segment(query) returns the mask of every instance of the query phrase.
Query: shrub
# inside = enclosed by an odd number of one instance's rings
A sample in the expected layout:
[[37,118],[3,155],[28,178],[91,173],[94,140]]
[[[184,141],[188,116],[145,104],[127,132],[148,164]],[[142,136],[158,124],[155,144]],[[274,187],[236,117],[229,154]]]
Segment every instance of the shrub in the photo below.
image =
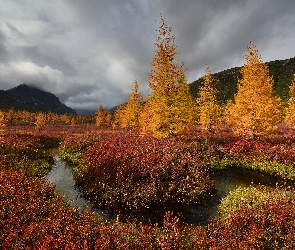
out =
[[61,159],[67,162],[76,166],[77,166],[81,163],[82,157],[82,153],[87,150],[90,146],[101,140],[102,140],[103,136],[99,135],[90,134],[87,134],[83,135],[75,135],[67,136],[60,144],[59,151],[59,155]]
[[195,151],[184,143],[162,139],[157,139],[149,137],[120,137],[118,136],[101,142],[89,148],[84,154],[85,160],[85,164],[83,168],[79,168],[78,182],[83,188],[89,197],[98,202],[106,204],[110,207],[120,205],[127,209],[140,210],[144,208],[148,208],[154,205],[159,205],[175,203],[190,203],[198,201],[207,194],[211,187],[211,182],[209,178],[208,171]]
[[294,249],[295,245],[295,198],[294,193],[283,193],[280,191],[272,191],[266,188],[239,188],[224,199],[220,207],[221,216],[209,223],[208,228],[208,236],[210,239],[210,246],[215,249]]
[[0,139],[0,157],[1,155],[0,169],[13,170],[25,172],[28,176],[43,176],[50,170],[53,163],[53,158],[48,152],[48,150],[53,148],[58,145],[58,139],[54,137],[27,135],[9,133],[1,136]]

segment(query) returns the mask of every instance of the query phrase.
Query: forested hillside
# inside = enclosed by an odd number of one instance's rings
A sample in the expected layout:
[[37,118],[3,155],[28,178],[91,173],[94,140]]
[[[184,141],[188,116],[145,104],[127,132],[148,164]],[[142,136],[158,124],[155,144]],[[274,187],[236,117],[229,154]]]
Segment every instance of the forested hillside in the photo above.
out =
[[[295,57],[289,59],[281,60],[277,60],[268,62],[265,64],[269,67],[270,75],[273,76],[275,93],[284,101],[287,101],[289,98],[289,91],[288,87],[293,79],[293,75],[295,72]],[[237,92],[237,78],[240,77],[240,73],[241,67],[237,67],[229,69],[216,73],[212,74],[215,80],[216,84],[217,91],[217,96],[218,100],[225,104],[229,99],[233,99],[234,94]],[[199,78],[199,79],[191,83],[190,84],[191,91],[194,97],[197,97],[199,88],[203,78]]]

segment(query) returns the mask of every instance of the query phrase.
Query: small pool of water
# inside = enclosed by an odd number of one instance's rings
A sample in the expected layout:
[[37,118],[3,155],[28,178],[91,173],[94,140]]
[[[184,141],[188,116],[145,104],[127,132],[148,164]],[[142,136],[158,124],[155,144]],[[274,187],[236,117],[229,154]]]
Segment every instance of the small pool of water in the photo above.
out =
[[[223,198],[232,190],[241,186],[246,187],[252,185],[266,185],[275,188],[277,181],[275,178],[261,174],[251,170],[233,169],[225,170],[212,173],[211,177],[214,181],[214,185],[216,189],[208,198],[198,205],[175,207],[169,208],[170,212],[172,210],[175,215],[181,213],[182,221],[189,224],[202,225],[206,225],[209,219],[218,214],[218,206]],[[71,206],[76,206],[82,209],[88,209],[96,212],[108,220],[116,217],[116,212],[112,213],[98,209],[88,202],[82,195],[82,193],[75,184],[74,176],[75,174],[71,167],[66,165],[58,156],[54,157],[55,162],[51,170],[45,178],[48,181],[56,185],[56,190],[60,192],[69,202]],[[153,209],[151,213],[147,213],[139,216],[139,220],[155,222],[162,224],[163,217],[165,211]]]

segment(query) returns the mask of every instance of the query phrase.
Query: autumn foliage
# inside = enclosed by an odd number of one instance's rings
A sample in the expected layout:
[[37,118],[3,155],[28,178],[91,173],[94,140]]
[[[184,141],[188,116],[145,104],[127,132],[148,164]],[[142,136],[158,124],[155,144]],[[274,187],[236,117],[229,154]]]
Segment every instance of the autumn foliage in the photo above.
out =
[[[227,124],[220,125],[222,110],[217,101],[213,78],[208,67],[195,105],[189,90],[184,67],[177,59],[178,54],[171,28],[166,23],[162,17],[155,44],[156,52],[151,64],[153,68],[149,75],[149,83],[152,93],[147,99],[143,100],[137,81],[126,105],[120,104],[113,117],[100,105],[96,114],[87,116],[55,115],[50,112],[35,114],[11,110],[4,112],[0,111],[0,127],[5,127],[0,136],[0,249],[238,249],[295,249],[295,194],[294,190],[295,172],[295,98],[295,78],[290,85],[290,97],[286,110],[285,124],[277,126],[281,119],[281,100],[274,95],[272,87],[273,81],[255,46],[250,43],[234,100],[228,103],[226,113]],[[243,168],[261,172],[277,178],[277,189],[260,186],[233,189],[221,202],[218,215],[208,221],[207,225],[200,226],[184,224],[181,220],[181,213],[176,216],[173,212],[175,205],[184,209],[201,202],[214,192],[214,184],[210,177],[211,171],[220,171],[229,168]],[[116,213],[116,218],[104,219],[97,214],[71,207],[44,177],[54,163],[53,154],[58,153],[61,158],[73,166],[77,184],[87,199],[97,208]],[[162,217],[159,224],[153,222],[153,218],[139,217],[146,214]],[[39,131],[30,126],[17,128],[16,124],[29,125],[35,124]],[[194,126],[198,116],[200,126]],[[76,126],[60,126],[71,124]]]
[[294,128],[295,126],[295,75],[294,73],[294,77],[289,88],[290,97],[287,104],[286,111],[285,123],[291,127]]
[[137,211],[154,206],[177,204],[186,204],[197,202],[209,192],[212,184],[209,179],[208,170],[202,162],[198,154],[194,151],[194,147],[180,142],[171,142],[166,140],[147,137],[142,137],[126,136],[120,135],[97,143],[88,149],[84,154],[85,160],[83,166],[78,171],[78,183],[82,186],[88,197],[97,203],[105,204],[109,207],[121,206],[126,209]]
[[[230,155],[239,159],[264,159],[292,165],[294,161],[295,132],[284,130],[260,140],[244,140],[226,131],[210,133],[199,131],[195,134],[183,134],[173,141],[148,137],[135,136],[130,133],[116,133],[106,130],[97,131],[97,128],[82,135],[78,127],[70,127],[70,130],[51,132],[51,137],[45,127],[39,136],[9,134],[1,136],[1,159],[8,159],[1,164],[0,177],[0,249],[153,249],[246,249],[294,249],[294,225],[295,203],[293,191],[274,190],[270,192],[256,188],[234,192],[223,202],[222,215],[208,222],[207,226],[195,226],[182,223],[181,218],[167,211],[163,219],[163,225],[130,221],[120,222],[120,217],[107,221],[91,213],[69,207],[63,199],[55,193],[54,188],[42,178],[30,177],[29,171],[24,170],[30,166],[25,164],[21,168],[13,167],[26,158],[28,163],[33,162],[38,151],[48,150],[59,145],[56,136],[64,139],[60,147],[67,149],[68,157],[72,153],[81,152],[79,163],[85,155],[86,165],[79,166],[77,170],[86,175],[78,177],[86,180],[84,185],[92,200],[96,199],[94,195],[104,194],[104,198],[111,204],[117,203],[135,209],[146,206],[153,206],[151,202],[159,202],[153,191],[154,185],[159,189],[158,193],[167,203],[172,202],[186,202],[202,193],[204,185],[210,185],[204,162],[215,156],[220,156],[220,160]],[[105,184],[104,192],[96,192],[100,186],[100,182]],[[48,133],[45,137],[42,133]],[[86,171],[86,166],[90,172]]]
[[220,124],[221,120],[222,111],[220,105],[219,105],[216,97],[217,91],[215,88],[214,83],[214,79],[211,74],[209,66],[206,70],[206,74],[203,78],[203,82],[202,85],[199,90],[199,96],[197,99],[199,118],[199,122],[202,128],[206,130],[211,130],[215,128]]
[[259,56],[257,48],[251,43],[248,47],[248,52],[245,57],[245,63],[241,71],[242,76],[238,81],[238,91],[234,97],[234,101],[229,101],[227,108],[227,122],[233,126],[234,132],[241,135],[258,136],[268,134],[275,130],[281,119],[280,106],[280,99],[274,95],[273,88],[273,80],[269,75],[269,71],[267,65],[262,60],[261,56]]
[[139,118],[143,108],[143,97],[139,91],[139,85],[137,81],[135,81],[133,89],[125,108],[124,107],[123,116],[121,119],[121,127],[126,128],[132,128],[139,127]]
[[194,122],[194,114],[195,108],[185,75],[184,65],[179,63],[177,59],[178,53],[175,43],[174,44],[175,37],[171,34],[172,28],[166,25],[164,18],[161,18],[161,24],[156,37],[155,46],[156,47],[155,56],[152,60],[151,65],[153,68],[149,75],[149,86],[152,91],[142,115],[141,127],[144,131],[142,132],[151,131],[154,136],[164,138],[171,137],[180,132],[187,129]]

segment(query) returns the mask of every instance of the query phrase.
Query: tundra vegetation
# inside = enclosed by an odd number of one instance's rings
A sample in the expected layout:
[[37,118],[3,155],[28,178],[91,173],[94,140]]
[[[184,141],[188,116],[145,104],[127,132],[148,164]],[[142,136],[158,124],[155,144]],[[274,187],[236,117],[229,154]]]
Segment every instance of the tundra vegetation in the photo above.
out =
[[[51,113],[35,114],[17,111],[0,112],[1,133],[0,138],[0,249],[295,249],[295,194],[294,190],[295,168],[294,92],[294,79],[290,85],[290,101],[283,105],[272,91],[272,79],[255,46],[250,43],[235,98],[225,106],[217,100],[215,86],[208,67],[197,100],[193,99],[186,82],[184,66],[175,58],[178,54],[171,31],[162,18],[155,44],[156,54],[152,61],[149,83],[152,93],[144,98],[139,91],[139,85],[136,80],[127,104],[121,104],[114,114],[105,110],[100,105],[96,114],[91,116],[56,115]],[[170,208],[177,205],[197,204],[214,192],[214,183],[210,178],[210,172],[229,168],[244,168],[274,176],[278,179],[277,189],[272,189],[262,186],[240,187],[232,191],[221,201],[218,214],[205,225],[199,226],[185,224],[181,219],[181,215],[173,214]],[[71,207],[62,196],[54,191],[54,186],[42,178],[50,171],[55,153],[72,165],[76,174],[76,180],[87,198],[96,206],[118,211],[130,211],[130,217],[122,219],[119,214],[115,219],[107,220],[92,212]],[[137,215],[159,207],[165,211],[162,224],[138,220]]]

